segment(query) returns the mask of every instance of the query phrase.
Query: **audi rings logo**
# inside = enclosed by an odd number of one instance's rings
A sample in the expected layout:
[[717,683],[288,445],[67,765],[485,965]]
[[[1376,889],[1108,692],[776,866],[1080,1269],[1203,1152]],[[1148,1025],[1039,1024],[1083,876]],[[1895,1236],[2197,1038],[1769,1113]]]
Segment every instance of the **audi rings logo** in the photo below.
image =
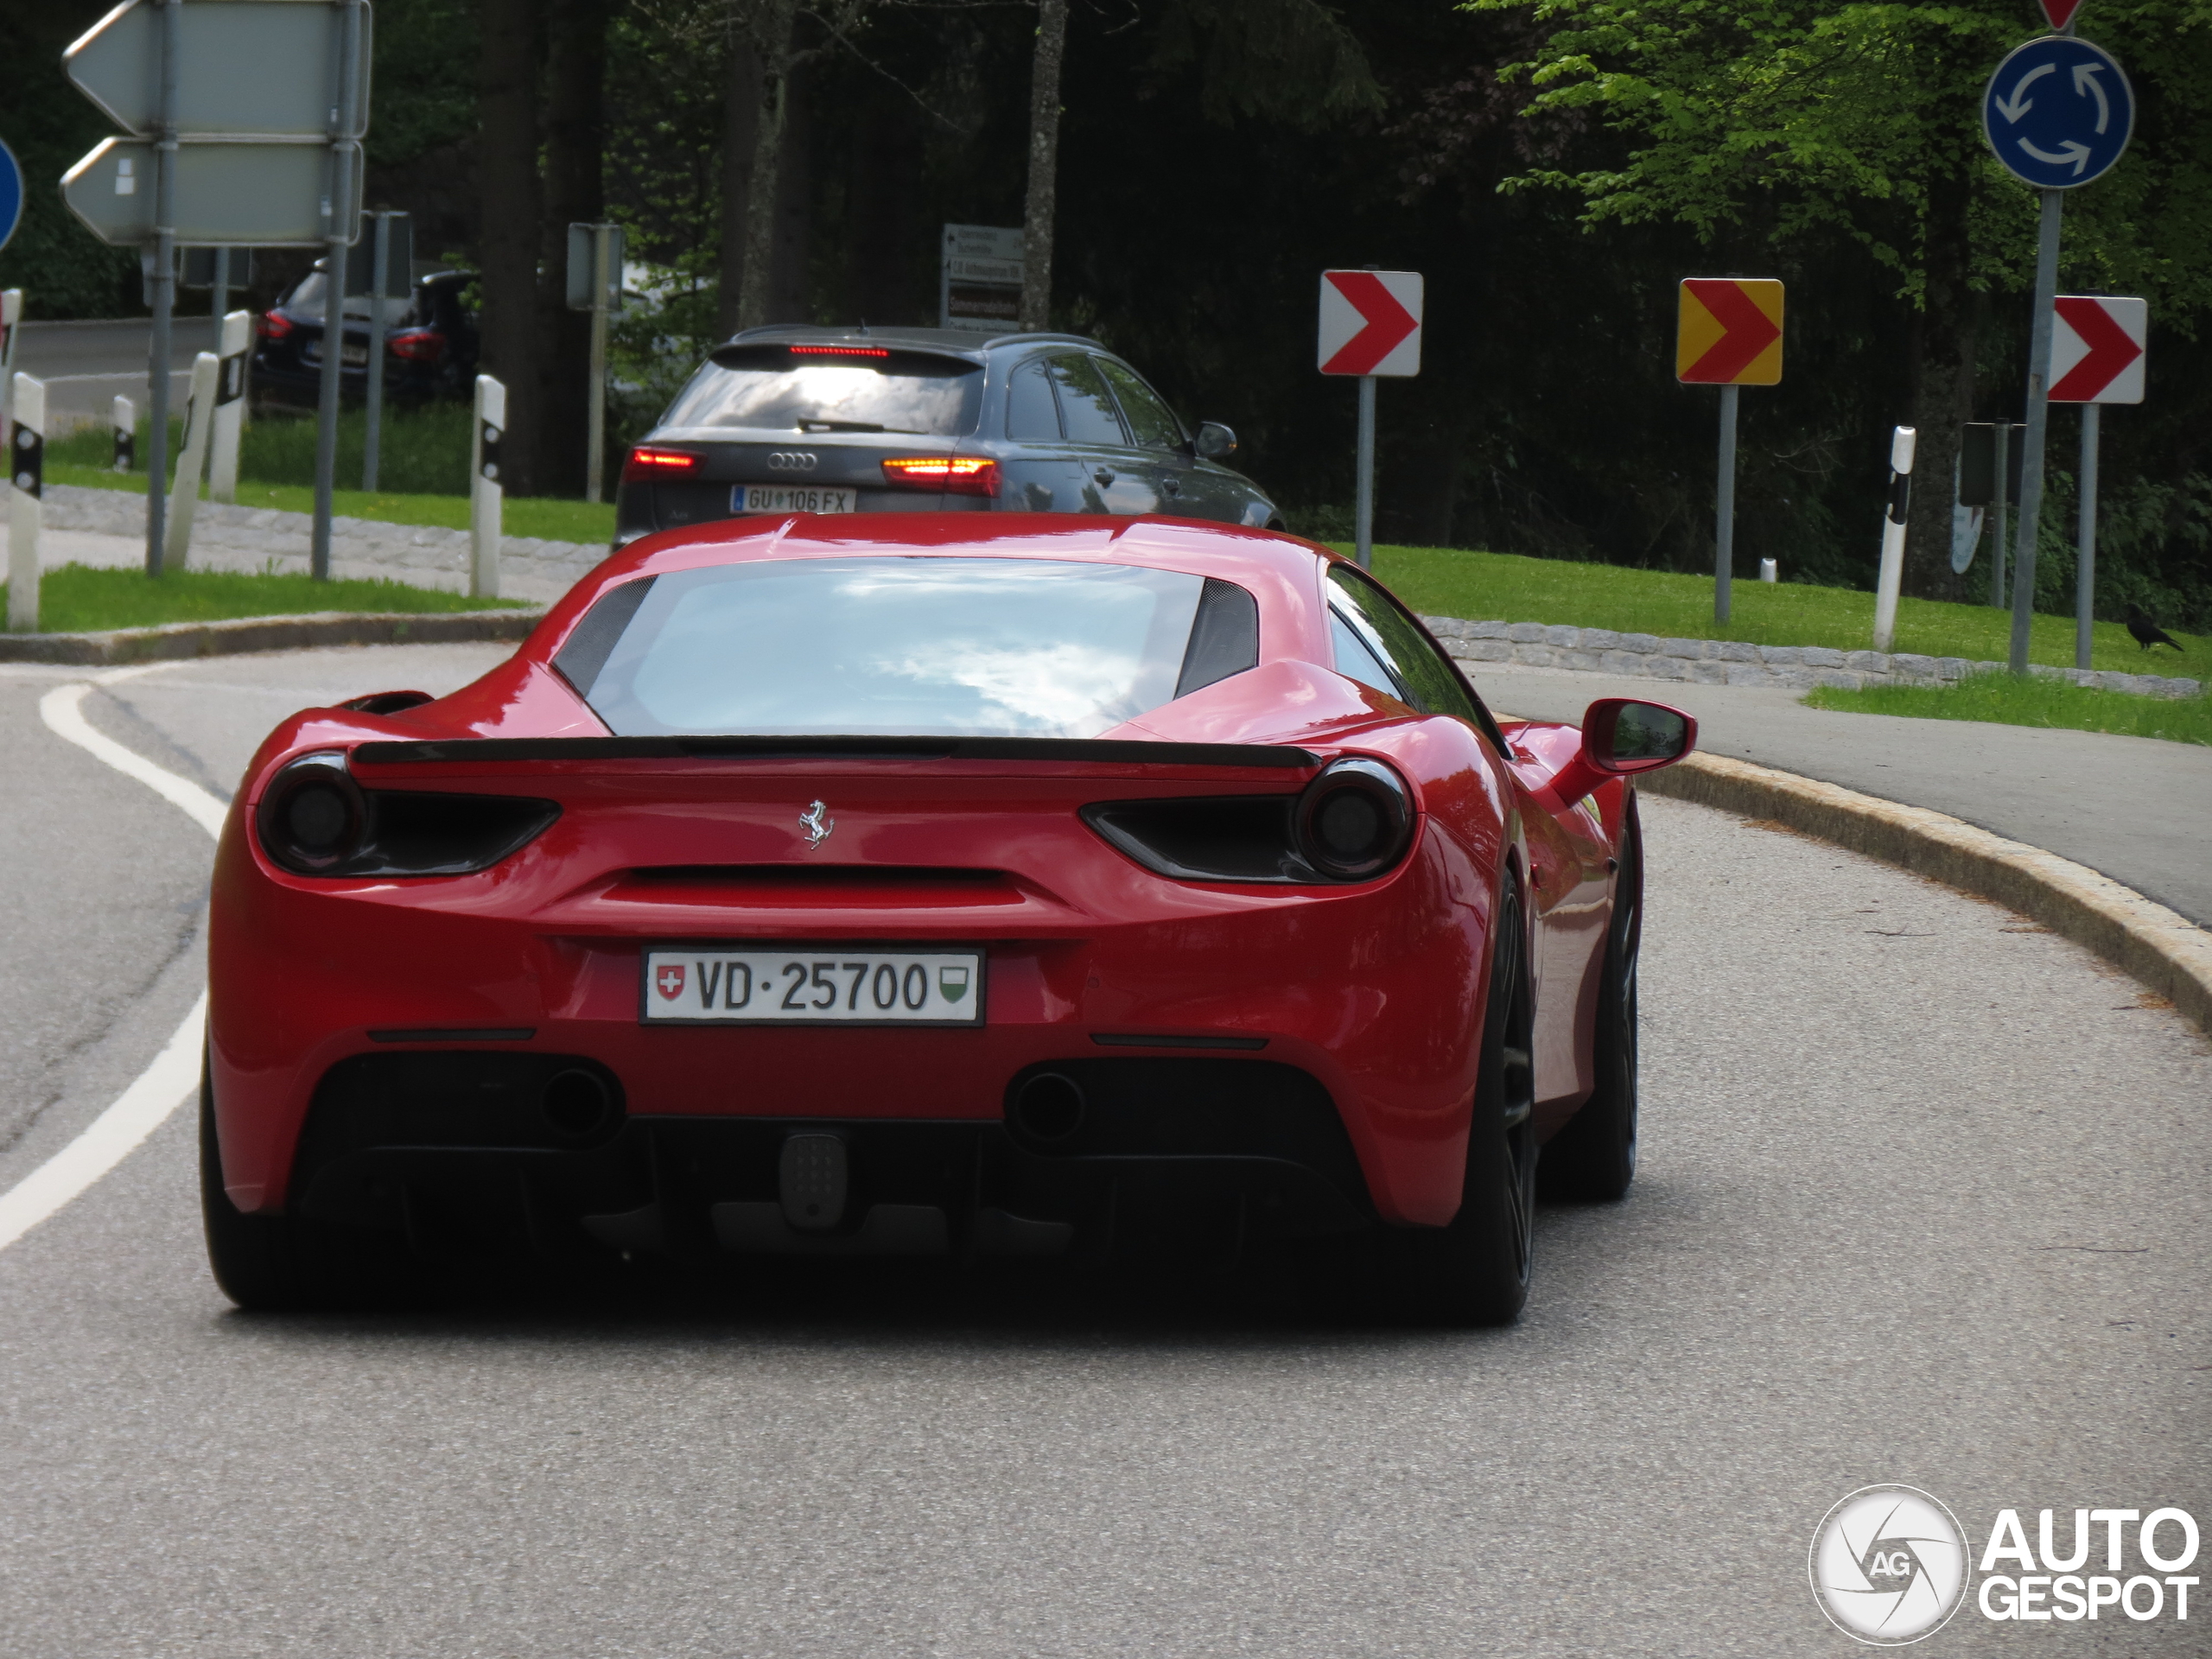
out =
[[1859,1489],[1835,1504],[1815,1530],[1808,1567],[1814,1592],[1826,1615],[1844,1632],[1869,1645],[1901,1646],[1914,1643],[1940,1629],[1958,1609],[1967,1588],[1968,1558],[1963,1529],[1940,1500],[1910,1486],[1885,1484]]
[[770,453],[766,464],[770,470],[790,472],[812,472],[819,463],[816,453],[802,451],[780,451]]

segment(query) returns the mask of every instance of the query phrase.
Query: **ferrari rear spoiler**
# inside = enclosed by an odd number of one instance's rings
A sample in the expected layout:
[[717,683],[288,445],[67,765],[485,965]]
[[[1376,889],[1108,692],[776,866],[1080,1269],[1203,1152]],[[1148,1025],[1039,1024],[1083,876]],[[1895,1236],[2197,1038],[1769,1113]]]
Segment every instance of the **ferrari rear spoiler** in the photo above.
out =
[[1320,757],[1295,747],[1101,740],[815,735],[803,736],[685,736],[477,739],[447,741],[370,741],[351,751],[353,762],[370,766],[519,761],[591,762],[609,760],[853,759],[921,760],[1256,768],[1292,770],[1318,768]]

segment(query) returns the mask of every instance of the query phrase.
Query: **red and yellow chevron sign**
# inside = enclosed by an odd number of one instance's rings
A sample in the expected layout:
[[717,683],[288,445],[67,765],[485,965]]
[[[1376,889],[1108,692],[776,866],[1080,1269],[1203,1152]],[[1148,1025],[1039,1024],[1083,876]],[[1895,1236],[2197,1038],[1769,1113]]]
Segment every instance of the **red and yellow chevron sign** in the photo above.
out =
[[1678,381],[1691,384],[1775,385],[1782,378],[1783,283],[1772,279],[1686,278],[1680,284],[1676,373]]

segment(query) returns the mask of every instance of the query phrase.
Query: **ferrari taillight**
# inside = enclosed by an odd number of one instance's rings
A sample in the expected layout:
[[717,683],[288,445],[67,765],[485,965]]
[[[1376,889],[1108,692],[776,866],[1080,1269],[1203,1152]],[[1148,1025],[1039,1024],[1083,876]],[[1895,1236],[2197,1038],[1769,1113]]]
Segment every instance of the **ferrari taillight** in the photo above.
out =
[[962,456],[887,457],[880,464],[887,481],[894,486],[925,489],[946,493],[992,497],[1000,494],[1001,477],[998,463],[989,458]]
[[257,836],[271,861],[296,874],[343,878],[456,875],[486,869],[527,844],[560,817],[558,804],[531,798],[360,790],[340,753],[329,753],[302,756],[281,770],[265,789],[255,817]]
[[632,448],[625,464],[621,479],[626,482],[681,480],[697,472],[702,465],[702,458],[698,453],[647,445]]
[[1300,794],[1206,797],[1101,803],[1082,808],[1084,821],[1110,844],[1155,873],[1178,880],[1246,884],[1322,884],[1374,880],[1400,863],[1411,844],[1416,818],[1407,787],[1392,769],[1377,760],[1350,756],[1329,765]]

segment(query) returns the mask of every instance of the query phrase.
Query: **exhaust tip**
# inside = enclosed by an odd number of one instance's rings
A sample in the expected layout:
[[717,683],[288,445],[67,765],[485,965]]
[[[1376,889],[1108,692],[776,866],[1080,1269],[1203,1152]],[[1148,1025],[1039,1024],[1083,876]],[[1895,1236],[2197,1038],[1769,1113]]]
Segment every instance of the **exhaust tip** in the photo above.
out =
[[1040,1142],[1058,1142],[1071,1137],[1083,1123],[1086,1107],[1085,1093],[1073,1079],[1055,1071],[1036,1074],[1022,1084],[1013,1105],[1016,1127],[1027,1136]]
[[557,1072],[547,1082],[539,1103],[543,1117],[551,1129],[565,1139],[583,1140],[596,1136],[608,1128],[618,1109],[607,1082],[592,1071],[572,1068]]

